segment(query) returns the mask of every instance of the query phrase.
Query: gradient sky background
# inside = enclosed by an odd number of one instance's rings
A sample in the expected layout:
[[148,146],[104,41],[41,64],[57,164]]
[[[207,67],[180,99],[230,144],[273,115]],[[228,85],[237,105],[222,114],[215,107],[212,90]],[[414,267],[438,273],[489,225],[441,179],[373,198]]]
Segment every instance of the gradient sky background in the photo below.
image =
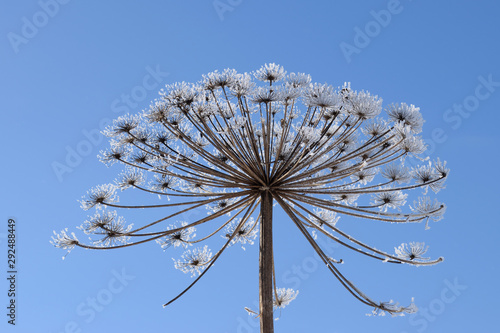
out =
[[[74,229],[87,217],[77,201],[90,187],[112,181],[121,168],[107,168],[95,157],[108,143],[98,135],[89,146],[85,133],[95,133],[106,120],[147,107],[164,83],[199,80],[201,75],[216,69],[234,68],[241,72],[256,70],[265,63],[277,62],[289,72],[309,72],[315,81],[338,85],[350,80],[354,89],[365,89],[382,97],[385,105],[398,101],[419,105],[426,121],[422,136],[428,140],[431,156],[445,159],[452,170],[446,188],[437,197],[449,206],[444,219],[425,232],[422,224],[398,227],[341,218],[339,225],[366,242],[389,251],[402,242],[423,241],[430,245],[430,256],[445,256],[443,264],[425,268],[383,264],[350,253],[347,249],[328,247],[336,257],[347,261],[340,269],[374,300],[394,299],[405,305],[413,298],[422,311],[415,315],[399,318],[364,316],[371,311],[348,294],[318,262],[307,243],[278,211],[275,216],[278,283],[283,287],[298,287],[300,293],[275,323],[275,332],[447,332],[496,331],[499,323],[493,314],[500,310],[497,266],[499,233],[498,194],[500,75],[499,57],[500,5],[498,1],[344,1],[253,1],[247,0],[193,1],[67,1],[58,7],[40,5],[51,1],[2,1],[0,16],[0,70],[2,157],[0,256],[2,270],[0,288],[1,332],[223,332],[258,332],[258,321],[247,315],[243,307],[253,307],[258,298],[258,247],[230,249],[196,287],[165,310],[161,305],[190,283],[190,277],[173,268],[171,256],[180,257],[181,251],[164,252],[155,244],[108,252],[74,251],[62,262],[63,251],[48,244],[53,230]],[[16,327],[7,324],[6,233],[8,217],[14,217],[18,226],[18,314]],[[72,159],[71,171],[57,176],[53,168],[55,162],[67,165],[68,150],[80,150],[81,160]],[[376,23],[374,14],[389,8],[394,13],[382,23]],[[104,303],[94,312],[88,302],[98,296]],[[356,52],[345,55],[340,45],[356,47]],[[225,4],[226,11],[218,13],[213,4]],[[355,36],[368,28],[369,40]],[[121,99],[124,94],[134,97],[128,106]],[[293,266],[300,267],[303,273],[292,273]],[[28,27],[34,22],[40,26],[34,30]],[[152,80],[151,71],[160,71]],[[52,15],[43,14],[44,6]]]

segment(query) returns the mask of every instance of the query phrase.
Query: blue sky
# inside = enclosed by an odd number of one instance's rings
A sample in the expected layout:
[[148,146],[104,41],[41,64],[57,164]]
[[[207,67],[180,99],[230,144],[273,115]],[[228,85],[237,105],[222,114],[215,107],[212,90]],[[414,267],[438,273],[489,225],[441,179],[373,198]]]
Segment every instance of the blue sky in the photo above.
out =
[[270,61],[282,64],[287,71],[310,73],[315,81],[338,85],[349,80],[356,89],[365,89],[384,98],[384,103],[405,102],[419,106],[426,122],[423,131],[431,156],[447,160],[452,171],[445,190],[437,196],[449,206],[445,218],[424,232],[422,225],[407,227],[385,226],[344,219],[345,227],[361,239],[389,250],[404,241],[424,241],[431,246],[432,256],[445,256],[445,262],[431,267],[389,266],[352,255],[347,250],[325,244],[337,256],[347,260],[341,270],[373,299],[393,299],[405,304],[413,297],[422,311],[412,316],[400,318],[378,318],[364,316],[371,310],[355,300],[323,269],[309,247],[282,215],[276,215],[276,232],[283,236],[275,242],[282,287],[298,287],[300,294],[275,323],[275,332],[399,332],[469,332],[480,328],[492,332],[498,325],[490,313],[498,308],[499,289],[494,268],[499,253],[496,244],[500,229],[497,209],[498,163],[500,87],[498,2],[492,1],[305,1],[222,0],[218,1],[111,1],[45,0],[16,2],[3,1],[0,16],[0,89],[2,96],[2,174],[0,244],[2,255],[1,309],[7,311],[6,235],[8,217],[17,221],[18,269],[17,328],[7,324],[4,312],[0,325],[2,332],[206,332],[258,332],[257,323],[242,309],[258,300],[258,246],[243,251],[236,247],[227,253],[193,290],[165,310],[161,306],[191,281],[188,276],[174,269],[171,257],[181,253],[165,253],[155,244],[108,252],[74,251],[62,262],[63,252],[48,244],[53,230],[78,226],[87,216],[77,201],[90,187],[113,180],[120,168],[106,168],[95,156],[108,145],[98,132],[108,121],[126,112],[136,113],[147,106],[164,84],[180,81],[197,81],[201,75],[216,69],[235,68],[240,72],[251,71]]

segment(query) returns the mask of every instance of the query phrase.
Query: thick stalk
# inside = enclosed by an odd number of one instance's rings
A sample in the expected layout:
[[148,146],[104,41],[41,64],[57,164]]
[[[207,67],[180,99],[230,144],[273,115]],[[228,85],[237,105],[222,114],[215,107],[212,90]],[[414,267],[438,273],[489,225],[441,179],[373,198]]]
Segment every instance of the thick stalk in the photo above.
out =
[[259,296],[260,318],[260,333],[274,333],[273,323],[273,250],[272,219],[273,197],[269,191],[263,191],[261,194],[261,222],[259,254]]

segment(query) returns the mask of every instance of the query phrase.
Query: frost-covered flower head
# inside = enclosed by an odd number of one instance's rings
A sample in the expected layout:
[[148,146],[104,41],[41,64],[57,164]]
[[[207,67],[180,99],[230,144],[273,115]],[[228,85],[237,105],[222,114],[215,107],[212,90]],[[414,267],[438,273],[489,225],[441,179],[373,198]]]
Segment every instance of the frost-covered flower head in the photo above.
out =
[[285,307],[291,303],[297,296],[299,292],[298,290],[296,291],[290,288],[278,288],[273,302],[274,307],[277,308],[281,309]]
[[84,231],[84,233],[88,234],[92,234],[99,230],[104,228],[114,222],[117,217],[117,211],[112,211],[106,210],[101,212],[97,212],[92,216],[87,219],[79,228]]
[[405,102],[400,104],[392,104],[388,106],[387,111],[390,119],[396,122],[400,122],[410,127],[413,133],[421,133],[424,121],[418,107],[416,107],[413,105],[407,105]]
[[67,228],[66,228],[59,233],[55,233],[57,232],[53,231],[54,236],[52,236],[52,240],[50,242],[52,245],[58,248],[66,249],[68,250],[65,256],[61,257],[64,259],[79,242],[74,232],[70,233],[70,235],[68,235],[68,230]]
[[172,246],[175,247],[182,246],[185,248],[193,244],[189,241],[196,236],[195,231],[195,227],[183,228],[189,224],[186,222],[181,222],[181,226],[180,228],[173,225],[166,229],[173,232],[160,239],[157,239],[157,243],[165,250]]
[[398,208],[402,206],[406,203],[407,194],[400,191],[390,191],[386,192],[378,192],[373,195],[372,204],[380,207],[378,208],[386,213],[388,208]]
[[255,85],[255,84],[252,80],[251,75],[247,73],[242,74],[235,74],[231,83],[229,86],[230,92],[231,95],[237,98],[240,98],[246,96],[251,93]]
[[132,132],[140,123],[140,117],[134,115],[126,114],[119,117],[113,121],[113,125],[106,128],[103,133],[109,137],[118,136],[122,134],[127,134]]
[[86,233],[89,234],[101,236],[99,239],[93,241],[94,246],[110,247],[123,244],[127,244],[130,238],[129,232],[132,230],[133,224],[126,225],[125,219],[121,216],[116,216],[116,213],[110,213],[113,215],[106,215],[104,214],[99,218],[94,217],[91,223],[95,225],[99,225],[99,228],[95,228],[93,231],[91,226],[85,229]]
[[424,258],[423,255],[428,251],[428,245],[426,248],[425,243],[413,242],[408,243],[402,243],[399,247],[395,248],[395,252],[398,257],[403,259],[412,260],[410,261],[417,260],[427,260],[430,258]]
[[254,88],[252,99],[253,102],[259,104],[264,103],[264,104],[272,102],[279,101],[281,97],[280,92],[275,89],[276,88],[264,87],[259,87],[255,89]]
[[[80,228],[91,238],[90,244],[85,244],[66,231],[54,235],[53,244],[61,248],[115,249],[155,242],[174,258],[174,267],[196,278],[187,290],[220,260],[227,257],[221,254],[237,243],[248,247],[259,239],[260,285],[269,286],[259,291],[262,301],[258,313],[265,323],[275,307],[281,309],[297,296],[297,291],[278,289],[273,281],[281,274],[274,262],[273,239],[282,237],[281,230],[295,227],[313,248],[326,271],[354,296],[380,313],[395,315],[414,311],[413,305],[404,307],[392,302],[374,301],[346,278],[338,268],[342,260],[331,258],[323,252],[321,240],[328,240],[379,262],[402,263],[419,266],[436,264],[443,259],[423,258],[426,248],[419,242],[397,248],[397,252],[382,250],[343,231],[343,226],[363,219],[378,223],[409,224],[441,220],[446,207],[430,196],[417,198],[429,188],[435,193],[442,189],[449,172],[445,162],[438,160],[430,162],[424,154],[426,147],[420,135],[424,121],[419,108],[411,104],[394,103],[384,107],[382,98],[365,90],[357,90],[349,83],[318,83],[305,73],[287,73],[282,66],[271,63],[249,73],[239,73],[232,68],[206,74],[194,83],[182,82],[168,84],[146,110],[136,115],[123,115],[103,132],[110,138],[110,148],[100,153],[101,160],[108,166],[122,165],[125,170],[113,184],[104,184],[91,189],[81,201],[83,209],[101,209],[87,219]],[[132,226],[112,208],[119,211],[136,210]],[[271,219],[275,208],[288,218]],[[180,247],[187,251],[178,259],[176,252]],[[281,228],[272,229],[273,223],[279,223]],[[342,215],[343,223],[336,223]],[[119,201],[118,191],[124,202]]]
[[375,119],[366,123],[366,125],[360,130],[362,131],[364,135],[368,136],[377,137],[383,135],[387,130],[388,132],[387,122],[381,119]]
[[318,107],[331,108],[336,106],[339,102],[339,95],[335,92],[333,87],[325,84],[321,84],[315,83],[310,88],[305,95],[305,104],[312,107]]
[[174,189],[178,187],[179,181],[177,178],[171,176],[161,175],[155,175],[154,178],[153,182],[151,182],[149,186],[152,191],[156,191],[165,193]]
[[365,185],[372,181],[378,173],[378,169],[376,168],[370,169],[366,168],[361,170],[354,173],[351,177],[352,181],[358,183],[362,185]]
[[286,72],[283,67],[274,63],[268,63],[270,64],[266,64],[261,68],[254,73],[255,77],[259,80],[272,82],[281,80],[286,74]]
[[143,174],[142,170],[134,169],[127,169],[121,174],[119,179],[116,182],[118,187],[124,190],[130,187],[135,187],[139,186],[143,184],[145,180],[144,174]]
[[217,71],[204,75],[204,87],[208,90],[212,90],[217,88],[221,88],[232,85],[236,78],[236,71],[233,69],[226,69],[220,73]]
[[160,94],[163,98],[166,106],[177,107],[170,110],[174,112],[182,112],[184,107],[193,104],[198,101],[202,97],[201,91],[201,87],[191,83],[181,82],[167,85],[165,90],[161,90]]
[[234,238],[233,236],[230,245],[240,243],[243,249],[245,250],[244,244],[253,245],[258,233],[257,221],[252,218],[248,220],[236,231],[241,222],[241,218],[238,218],[229,223],[225,229],[226,233],[222,236],[227,239],[230,239],[232,234],[235,233]]
[[90,209],[94,207],[100,208],[101,204],[105,204],[109,205],[118,201],[116,194],[116,186],[112,184],[105,184],[103,185],[99,185],[92,189],[87,192],[87,196],[84,196],[80,202],[83,209],[86,210]]
[[324,223],[333,226],[337,223],[340,217],[333,211],[325,209],[315,209],[314,212],[314,216],[309,217],[311,222],[320,227],[322,227]]
[[386,178],[392,183],[396,182],[400,184],[403,183],[407,183],[411,178],[408,168],[405,167],[399,164],[389,164],[382,170],[381,175]]
[[[291,288],[277,288],[273,295],[273,310],[281,310],[290,304],[298,295],[299,291]],[[261,316],[262,314],[256,311],[246,307],[245,308],[249,315],[254,315],[257,317]],[[279,320],[278,316],[275,320]]]
[[288,77],[285,80],[287,86],[297,89],[298,88],[303,88],[308,87],[311,81],[311,76],[307,74],[303,73],[290,73]]
[[361,119],[371,119],[377,116],[381,112],[382,108],[382,99],[379,99],[378,96],[373,96],[368,92],[363,91],[359,92],[350,92],[348,102],[349,100],[350,104],[348,108],[348,112],[357,117]]
[[[235,198],[223,198],[219,200],[218,200],[207,206],[209,210],[209,214],[213,213],[217,213],[221,211],[227,211],[227,208],[231,206],[235,201]],[[230,212],[231,211],[227,212],[228,216],[230,216]]]
[[428,187],[435,192],[439,192],[441,189],[446,188],[443,181],[447,175],[449,171],[438,160],[437,165],[433,165],[430,161],[427,165],[416,167],[414,168],[412,173],[414,179],[416,183],[424,186],[426,191]]
[[351,185],[348,186],[343,186],[338,188],[336,192],[331,194],[332,200],[334,202],[348,206],[355,205],[353,206],[357,205],[357,202],[360,196],[355,189],[358,187]]
[[424,197],[419,197],[415,202],[414,200],[413,206],[410,206],[411,210],[421,216],[424,216],[426,219],[426,229],[429,229],[428,222],[429,217],[434,221],[438,221],[442,219],[445,211],[447,207],[436,199],[432,200],[430,197],[426,196]]
[[190,249],[186,250],[182,255],[181,259],[177,260],[174,259],[175,267],[185,273],[191,273],[191,277],[192,276],[200,275],[204,268],[209,264],[212,257],[212,253],[211,252],[206,245],[202,248],[196,248],[192,250]]

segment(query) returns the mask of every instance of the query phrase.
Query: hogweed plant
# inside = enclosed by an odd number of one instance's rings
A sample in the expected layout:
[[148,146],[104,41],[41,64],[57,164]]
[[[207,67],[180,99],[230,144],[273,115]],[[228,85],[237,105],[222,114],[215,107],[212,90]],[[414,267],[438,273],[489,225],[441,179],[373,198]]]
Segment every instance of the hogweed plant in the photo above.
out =
[[[214,264],[228,247],[235,244],[250,245],[259,237],[259,309],[248,311],[260,318],[261,332],[273,332],[273,311],[285,307],[297,296],[298,291],[277,287],[273,253],[273,206],[279,206],[316,252],[328,271],[359,301],[373,308],[373,314],[401,315],[417,311],[414,304],[405,307],[392,302],[377,302],[368,297],[341,273],[338,267],[342,260],[329,257],[318,244],[317,237],[326,237],[356,252],[383,262],[421,266],[435,264],[443,260],[424,258],[427,248],[424,243],[401,244],[393,253],[377,249],[347,234],[336,226],[341,215],[388,223],[411,223],[437,221],[442,218],[446,206],[428,197],[428,189],[439,192],[449,171],[439,159],[433,162],[421,157],[426,148],[419,135],[424,121],[417,107],[403,103],[386,106],[386,116],[381,117],[382,99],[365,91],[355,91],[347,83],[337,89],[327,84],[312,83],[309,75],[298,73],[287,74],[280,65],[267,64],[255,72],[240,74],[230,69],[205,75],[201,81],[193,84],[184,82],[168,85],[145,112],[120,117],[104,132],[110,139],[111,149],[101,152],[100,159],[107,165],[122,163],[126,170],[112,183],[95,187],[80,201],[84,210],[98,209],[80,228],[91,237],[91,244],[81,242],[66,229],[53,237],[53,245],[70,251],[75,247],[90,249],[117,249],[155,241],[164,249],[179,247],[186,249],[181,258],[174,260],[175,268],[196,278],[189,286],[165,306],[176,300],[194,285]],[[159,209],[165,212],[161,220],[141,221],[137,228],[127,224],[114,208]],[[117,192],[129,188],[144,192],[153,199],[159,197],[168,199],[151,205],[119,204]],[[215,235],[224,238],[224,244],[214,253],[206,246],[189,248]],[[180,215],[204,207],[208,209],[207,215],[192,221],[175,221]],[[421,189],[424,195],[406,207],[409,192]],[[405,162],[408,157],[420,159],[421,166],[406,167]],[[201,224],[211,231],[199,236],[194,232]]]

